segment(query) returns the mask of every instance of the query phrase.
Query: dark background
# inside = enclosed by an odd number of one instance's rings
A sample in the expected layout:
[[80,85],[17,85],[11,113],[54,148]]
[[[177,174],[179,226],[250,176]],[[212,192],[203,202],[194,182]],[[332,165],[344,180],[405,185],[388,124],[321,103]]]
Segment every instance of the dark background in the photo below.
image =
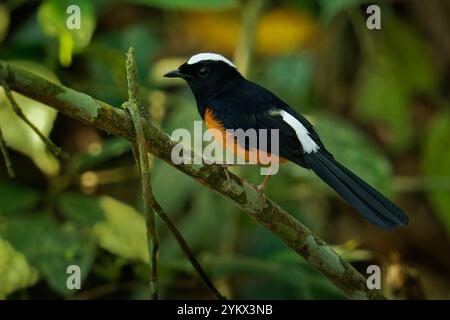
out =
[[[219,52],[233,60],[247,77],[267,87],[310,119],[335,157],[399,204],[410,216],[410,226],[389,233],[379,230],[368,223],[311,174],[291,164],[284,165],[278,175],[272,178],[266,190],[266,194],[319,235],[363,273],[370,264],[380,264],[383,277],[382,289],[390,298],[445,299],[450,298],[450,114],[449,109],[450,75],[450,2],[443,0],[422,1],[302,0],[265,1],[211,0],[38,1],[11,0],[0,2],[0,58],[11,62],[118,107],[127,99],[124,54],[130,45],[136,48],[142,97],[156,123],[169,133],[178,128],[192,129],[192,120],[200,120],[191,94],[184,82],[161,77],[197,52]],[[0,163],[0,298],[19,299],[77,298],[82,299],[124,298],[137,299],[147,298],[147,279],[145,235],[138,174],[129,145],[125,141],[98,131],[27,98],[15,94],[20,107],[38,128],[71,155],[70,161],[58,160],[46,150],[40,139],[16,117],[0,88],[0,125],[9,147],[17,178],[9,179],[2,159]],[[220,290],[229,297],[241,299],[312,299],[345,298],[334,286],[270,233],[224,199],[156,159],[153,163],[153,189],[158,199],[177,225]],[[161,243],[159,259],[161,298],[211,298],[174,241],[163,225],[158,225]],[[81,291],[67,291],[65,270],[71,263],[81,266],[83,282]],[[67,5],[76,3],[81,7],[82,29],[69,32],[65,27]],[[378,4],[381,9],[381,30],[367,30],[367,4]],[[234,172],[256,184],[262,179],[257,168],[232,168]]]

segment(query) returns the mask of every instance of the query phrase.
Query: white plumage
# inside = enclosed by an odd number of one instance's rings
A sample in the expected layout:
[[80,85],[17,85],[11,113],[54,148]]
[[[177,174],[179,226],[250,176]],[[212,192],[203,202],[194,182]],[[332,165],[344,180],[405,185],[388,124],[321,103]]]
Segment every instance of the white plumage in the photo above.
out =
[[319,147],[309,135],[308,130],[304,127],[302,123],[293,116],[284,110],[280,110],[279,113],[282,117],[285,122],[294,129],[299,140],[302,146],[304,153],[311,153],[319,151]]
[[237,67],[229,60],[223,56],[219,54],[213,53],[198,53],[200,54],[193,55],[187,62],[187,64],[194,64],[201,61],[209,60],[218,61],[222,61],[235,68]]

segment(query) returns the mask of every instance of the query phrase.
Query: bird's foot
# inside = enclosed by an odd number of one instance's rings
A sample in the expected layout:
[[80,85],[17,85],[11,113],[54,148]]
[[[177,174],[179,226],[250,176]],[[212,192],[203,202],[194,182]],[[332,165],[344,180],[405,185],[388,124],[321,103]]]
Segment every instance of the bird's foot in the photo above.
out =
[[259,206],[258,213],[262,212],[266,205],[266,203],[263,191],[264,191],[265,185],[266,184],[263,184],[259,185],[254,185],[257,192],[258,192],[259,198]]

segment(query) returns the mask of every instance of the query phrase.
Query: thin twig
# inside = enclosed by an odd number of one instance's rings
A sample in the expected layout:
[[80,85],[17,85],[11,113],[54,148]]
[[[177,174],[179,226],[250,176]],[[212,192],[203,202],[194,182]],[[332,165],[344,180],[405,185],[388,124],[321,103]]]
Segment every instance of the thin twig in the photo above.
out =
[[199,262],[191,250],[189,246],[169,217],[156,200],[154,203],[154,207],[159,217],[162,219],[166,226],[173,235],[188,259],[191,263],[193,267],[209,290],[217,299],[222,300],[226,299],[218,290],[213,283],[209,278]]
[[11,160],[9,154],[7,147],[6,142],[4,139],[3,134],[1,128],[0,129],[0,148],[4,159],[8,174],[10,178],[14,178],[15,176],[13,165]]
[[9,101],[11,106],[13,110],[16,114],[20,118],[39,136],[49,150],[56,156],[64,160],[69,160],[69,155],[51,141],[51,140],[41,133],[39,129],[28,119],[19,106],[15,100],[13,96],[9,87],[6,82],[3,82],[2,85],[4,89],[5,95]]
[[142,184],[142,189],[144,201],[144,209],[146,225],[150,270],[149,279],[150,299],[158,299],[157,278],[157,268],[158,242],[158,238],[155,221],[154,206],[155,200],[152,192],[150,170],[148,156],[149,152],[144,133],[145,124],[141,121],[145,115],[140,103],[136,63],[135,60],[134,49],[130,48],[127,54],[126,65],[128,85],[129,101],[125,102],[124,106],[129,112],[131,116],[136,134],[137,158],[140,160],[137,163],[140,169]]

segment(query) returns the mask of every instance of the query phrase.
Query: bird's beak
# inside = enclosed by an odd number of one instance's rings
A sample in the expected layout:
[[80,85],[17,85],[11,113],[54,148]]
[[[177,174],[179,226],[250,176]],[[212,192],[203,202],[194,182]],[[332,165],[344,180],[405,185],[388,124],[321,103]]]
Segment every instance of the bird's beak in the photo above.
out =
[[183,78],[184,74],[178,69],[176,70],[174,70],[169,72],[164,75],[164,77],[173,78]]

